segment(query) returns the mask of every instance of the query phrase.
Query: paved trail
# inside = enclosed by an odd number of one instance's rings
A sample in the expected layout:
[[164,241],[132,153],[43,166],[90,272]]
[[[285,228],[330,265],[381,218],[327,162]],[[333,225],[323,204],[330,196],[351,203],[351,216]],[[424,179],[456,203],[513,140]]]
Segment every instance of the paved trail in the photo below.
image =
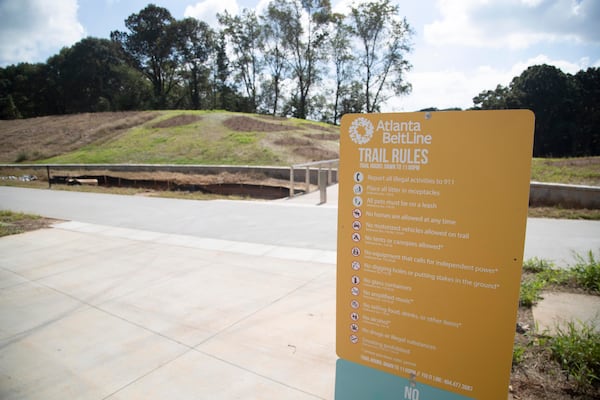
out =
[[[337,230],[337,192],[330,189],[328,203],[324,206],[315,206],[318,198],[313,194],[307,199],[272,201],[230,201],[226,200],[200,201],[58,191],[0,187],[0,208],[39,214],[49,217],[119,227],[226,240],[292,247],[335,251]],[[583,255],[590,250],[600,252],[600,221],[563,220],[528,218],[525,252],[525,259],[535,256],[563,263],[572,263],[574,251]]]

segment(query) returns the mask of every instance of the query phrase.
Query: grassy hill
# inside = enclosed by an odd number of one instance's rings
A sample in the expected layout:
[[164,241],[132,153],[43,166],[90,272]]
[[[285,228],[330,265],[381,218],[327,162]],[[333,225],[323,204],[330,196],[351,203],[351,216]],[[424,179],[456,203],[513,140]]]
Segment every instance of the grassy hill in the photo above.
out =
[[[339,154],[339,127],[304,120],[279,118],[269,116],[218,111],[195,111],[175,110],[168,111],[117,112],[53,116],[19,120],[0,120],[0,163],[31,162],[70,163],[122,163],[276,165],[286,166],[296,163],[337,158]],[[600,156],[574,159],[533,159],[531,180],[546,182],[554,182],[600,186]]]
[[70,163],[154,163],[195,164],[272,165],[287,165],[303,162],[337,158],[339,153],[339,128],[330,125],[302,120],[219,111],[176,111],[163,111],[101,113],[43,117],[22,120],[0,121],[0,163],[29,162]]

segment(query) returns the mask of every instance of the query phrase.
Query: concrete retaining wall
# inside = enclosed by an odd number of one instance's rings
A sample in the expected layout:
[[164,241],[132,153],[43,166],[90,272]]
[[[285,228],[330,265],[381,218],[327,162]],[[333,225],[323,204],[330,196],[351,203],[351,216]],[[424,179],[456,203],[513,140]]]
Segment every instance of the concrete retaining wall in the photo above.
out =
[[535,182],[531,182],[530,187],[530,204],[542,206],[555,206],[559,205],[565,208],[577,208],[600,209],[600,187],[590,186],[547,183]]
[[[277,179],[290,180],[290,168],[274,166],[242,166],[220,165],[174,165],[152,164],[53,164],[49,165],[41,164],[0,164],[0,168],[31,169],[41,170],[40,175],[46,173],[47,166],[51,171],[85,170],[83,171],[104,170],[123,172],[171,172],[191,174],[218,174],[223,172],[251,174],[259,174]],[[535,182],[531,182],[530,191],[530,205],[553,206],[559,205],[566,208],[577,208],[600,209],[600,187]],[[294,182],[305,182],[306,168],[296,168],[294,172]],[[310,182],[315,185],[318,183],[318,168],[309,168]],[[337,182],[337,169],[332,169],[332,182]]]
[[[21,169],[31,169],[40,170],[40,175],[45,175],[48,167],[51,173],[58,171],[100,171],[105,170],[119,172],[168,172],[190,174],[195,174],[214,175],[225,172],[232,173],[257,174],[272,178],[286,180],[290,180],[290,167],[268,166],[244,166],[222,165],[176,165],[154,164],[0,164],[0,168]],[[294,170],[294,182],[305,182],[306,174],[306,168],[298,168]],[[318,168],[309,168],[310,179],[310,183],[316,185],[318,182]],[[337,183],[337,171],[335,168],[332,172],[332,181]]]

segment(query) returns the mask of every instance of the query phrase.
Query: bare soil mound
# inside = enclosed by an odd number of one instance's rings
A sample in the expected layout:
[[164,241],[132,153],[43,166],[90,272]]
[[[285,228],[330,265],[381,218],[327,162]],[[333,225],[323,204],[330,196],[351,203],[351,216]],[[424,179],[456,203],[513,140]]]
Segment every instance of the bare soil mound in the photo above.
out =
[[229,118],[222,123],[231,130],[243,132],[275,132],[297,130],[300,128],[288,125],[265,122],[246,116],[235,116]]
[[339,134],[335,133],[328,133],[330,134],[324,133],[319,133],[315,134],[305,134],[304,136],[310,139],[322,140],[333,141],[338,141],[340,137],[339,138]]
[[53,116],[33,118],[22,120],[0,120],[0,162],[5,163],[32,161],[45,158],[75,150],[94,142],[110,140],[130,128],[141,124],[159,115],[159,112],[107,112],[103,113],[87,113],[75,115]]
[[201,116],[189,114],[181,114],[183,115],[178,115],[156,123],[152,125],[152,128],[166,128],[186,125],[202,120]]
[[299,137],[293,136],[287,136],[280,138],[273,141],[274,144],[282,146],[310,146],[312,143],[312,141],[308,139],[304,139]]
[[570,166],[600,166],[600,157],[586,157],[582,158],[568,158],[562,159],[544,160],[544,164],[561,167]]
[[290,165],[339,157],[339,134],[336,127],[280,117],[223,112],[198,113],[190,110],[178,111],[114,112],[44,117],[11,121],[0,121],[0,163],[29,163],[47,159],[54,163],[156,163]]
[[339,153],[330,149],[319,146],[311,139],[294,136],[285,136],[273,141],[273,144],[290,148],[295,155],[313,161],[318,161],[339,158]]
[[330,150],[317,147],[313,145],[308,146],[303,146],[295,148],[295,153],[299,155],[315,161],[327,160],[339,158],[339,154],[336,152]]
[[316,124],[314,124],[304,123],[300,125],[308,129],[314,130],[318,130],[326,132],[335,132],[339,129],[333,126],[329,127],[323,126]]

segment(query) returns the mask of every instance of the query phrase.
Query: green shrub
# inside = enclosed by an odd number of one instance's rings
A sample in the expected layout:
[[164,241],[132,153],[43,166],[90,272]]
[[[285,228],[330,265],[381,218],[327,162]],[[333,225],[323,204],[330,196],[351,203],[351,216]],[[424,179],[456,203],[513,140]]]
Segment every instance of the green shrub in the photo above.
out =
[[19,152],[14,162],[16,163],[20,163],[29,159],[29,156],[27,152],[23,151],[22,151],[20,152]]
[[527,260],[523,262],[523,271],[533,273],[537,273],[551,269],[554,267],[554,264],[550,261],[536,257],[534,257]]
[[522,282],[520,287],[519,304],[524,307],[531,307],[538,302],[537,301],[541,299],[541,293],[546,285],[546,281],[536,276],[536,277],[528,279]]
[[584,389],[588,388],[592,388],[600,383],[600,333],[596,332],[596,327],[591,323],[581,323],[579,328],[575,322],[569,322],[565,328],[557,328],[557,334],[553,337],[549,339],[549,344],[553,357],[561,366],[569,378],[573,378],[579,387]]
[[521,364],[524,359],[525,352],[527,348],[519,344],[515,344],[513,348],[512,365],[515,366]]
[[575,255],[576,263],[572,269],[572,273],[577,283],[588,290],[596,292],[600,292],[600,260],[596,260],[592,251],[589,250],[587,260],[582,256],[578,254]]

